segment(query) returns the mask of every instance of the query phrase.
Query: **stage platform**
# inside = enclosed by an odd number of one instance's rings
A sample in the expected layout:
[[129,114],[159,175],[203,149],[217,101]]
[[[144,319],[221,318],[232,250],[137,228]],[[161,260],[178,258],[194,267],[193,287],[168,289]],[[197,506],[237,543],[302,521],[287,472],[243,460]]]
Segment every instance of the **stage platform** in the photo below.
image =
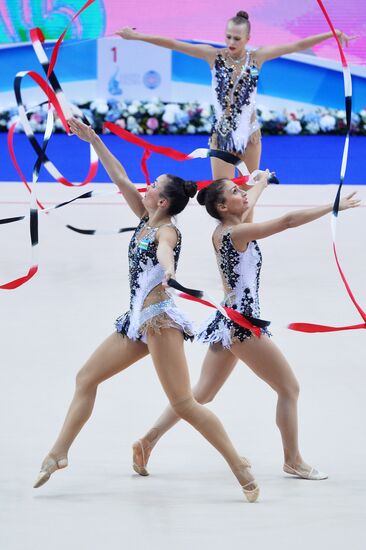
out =
[[[108,195],[40,217],[40,272],[31,282],[14,292],[1,291],[0,346],[1,381],[0,428],[3,443],[0,458],[1,501],[0,506],[0,546],[5,550],[44,549],[112,550],[123,547],[133,550],[197,550],[250,547],[270,550],[297,549],[363,550],[366,446],[364,436],[366,365],[365,330],[311,336],[286,330],[286,325],[295,320],[337,325],[360,322],[339,278],[331,250],[330,217],[262,241],[263,265],[261,287],[262,317],[272,321],[273,338],[290,361],[300,383],[300,441],[304,460],[329,473],[329,480],[319,482],[292,479],[283,474],[280,436],[275,424],[275,394],[244,365],[240,363],[217,398],[208,406],[220,416],[238,449],[251,460],[262,494],[257,504],[247,505],[231,472],[216,451],[183,422],[163,438],[150,459],[148,479],[136,476],[131,469],[131,443],[144,433],[167,403],[149,358],[100,386],[93,416],[70,450],[70,468],[56,473],[44,488],[31,489],[41,462],[56,437],[73,392],[76,372],[95,348],[113,329],[114,318],[129,308],[127,250],[129,235],[85,236],[70,232],[63,224],[70,223],[80,227],[113,228],[138,223],[119,196]],[[209,236],[215,224],[194,200],[178,220],[184,239],[178,277],[186,286],[203,288],[220,299],[221,289]],[[356,297],[366,307],[365,206],[339,215],[338,252]],[[291,209],[333,202],[336,186],[269,186],[256,209],[256,221],[277,217]],[[0,263],[1,283],[21,275],[29,268],[29,237],[26,222],[0,227]],[[29,195],[20,183],[1,183],[0,218],[27,213]],[[39,199],[49,205],[75,196],[82,191],[45,183],[38,186]],[[193,382],[197,380],[206,347],[187,342],[186,351]],[[199,324],[211,311],[198,304],[182,301],[179,305]],[[366,188],[349,186],[346,191],[357,190],[364,201]],[[66,152],[76,166],[79,153]],[[111,191],[111,185],[99,184],[92,187]],[[323,172],[314,172],[314,181],[320,182]],[[68,146],[78,141],[65,138]]]

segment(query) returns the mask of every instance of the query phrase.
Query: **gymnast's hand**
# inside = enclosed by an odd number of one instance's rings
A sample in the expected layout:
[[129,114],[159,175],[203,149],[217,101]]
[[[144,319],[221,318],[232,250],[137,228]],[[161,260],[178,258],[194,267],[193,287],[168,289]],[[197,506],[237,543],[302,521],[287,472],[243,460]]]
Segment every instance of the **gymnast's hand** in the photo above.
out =
[[139,33],[135,32],[135,29],[130,27],[125,27],[120,30],[121,31],[116,31],[115,34],[127,40],[133,40],[137,38]]
[[348,195],[344,198],[340,200],[339,207],[339,211],[341,211],[360,206],[362,200],[358,199],[353,199],[357,192],[355,191]]
[[270,175],[270,173],[269,169],[264,170],[266,171],[261,170],[257,171],[260,172],[255,176],[254,181],[257,183],[263,184],[266,188],[268,185],[268,179]]
[[169,279],[175,279],[175,271],[171,269],[169,269],[165,271],[162,283],[163,288],[167,288],[169,287],[168,283]]
[[76,118],[72,117],[68,122],[71,132],[76,135],[81,139],[90,143],[92,143],[96,138],[96,133],[92,128]]
[[268,179],[270,175],[270,172],[268,168],[264,171],[258,169],[251,173],[250,177],[251,181],[250,184],[252,185],[256,185],[263,186],[265,189],[268,185]]
[[355,39],[359,38],[359,35],[353,35],[349,36],[347,35],[343,32],[339,30],[336,30],[336,33],[341,44],[341,46],[344,46],[348,47],[350,41],[357,40]]

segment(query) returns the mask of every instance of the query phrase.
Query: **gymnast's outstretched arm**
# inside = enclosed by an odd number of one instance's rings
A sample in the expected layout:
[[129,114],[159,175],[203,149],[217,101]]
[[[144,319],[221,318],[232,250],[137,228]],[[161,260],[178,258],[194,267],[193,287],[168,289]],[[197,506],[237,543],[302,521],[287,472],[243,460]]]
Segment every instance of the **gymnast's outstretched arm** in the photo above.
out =
[[140,33],[129,27],[126,27],[115,33],[122,38],[129,40],[137,40],[183,53],[206,61],[211,65],[214,63],[218,48],[205,44],[193,44],[165,37],[149,35]]
[[79,138],[92,144],[95,151],[111,179],[117,186],[121,192],[132,211],[140,218],[144,216],[146,210],[143,204],[141,195],[129,178],[124,168],[117,158],[112,154],[100,138],[90,126],[88,126],[76,118],[71,118],[68,122],[72,133],[78,136]]

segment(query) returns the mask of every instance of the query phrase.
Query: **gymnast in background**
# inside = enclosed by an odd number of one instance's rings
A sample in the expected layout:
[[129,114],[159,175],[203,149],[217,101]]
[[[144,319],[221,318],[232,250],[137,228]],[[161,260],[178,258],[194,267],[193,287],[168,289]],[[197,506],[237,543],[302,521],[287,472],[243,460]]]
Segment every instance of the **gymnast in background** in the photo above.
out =
[[[220,48],[205,44],[192,44],[174,39],[140,33],[129,27],[124,28],[116,34],[127,40],[138,40],[183,53],[206,61],[210,66],[212,77],[212,99],[215,117],[210,140],[211,148],[227,151],[239,157],[246,165],[250,174],[259,168],[261,153],[261,131],[257,120],[256,105],[257,85],[263,63],[284,55],[309,49],[333,36],[331,32],[308,37],[292,43],[251,49],[248,45],[251,37],[251,25],[248,12],[240,11],[226,23],[225,39],[226,47]],[[234,178],[235,166],[217,158],[211,158],[212,179],[229,178]],[[340,31],[336,31],[341,43],[347,45],[355,36],[350,37]]]

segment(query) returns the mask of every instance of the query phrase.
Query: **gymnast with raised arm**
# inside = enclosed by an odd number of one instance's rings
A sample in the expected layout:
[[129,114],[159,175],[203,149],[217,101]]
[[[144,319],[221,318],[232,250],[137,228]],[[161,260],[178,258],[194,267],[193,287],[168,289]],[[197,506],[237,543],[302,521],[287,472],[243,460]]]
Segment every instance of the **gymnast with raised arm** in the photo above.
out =
[[248,501],[253,502],[259,497],[259,489],[250,471],[250,464],[237,453],[218,418],[209,410],[197,402],[192,393],[183,344],[185,339],[193,338],[193,330],[190,322],[178,308],[166,290],[168,279],[174,278],[181,249],[181,234],[171,219],[182,211],[196,192],[196,184],[168,174],[161,174],[149,188],[143,198],[129,178],[121,163],[114,157],[94,131],[82,122],[73,118],[69,122],[71,131],[81,139],[91,143],[113,182],[118,186],[128,205],[140,221],[130,241],[128,255],[129,260],[130,310],[116,320],[116,330],[96,350],[77,374],[75,392],[60,433],[43,462],[34,487],[41,487],[56,470],[64,468],[68,465],[68,453],[71,445],[92,413],[99,384],[124,370],[141,359],[150,354],[162,386],[177,417],[184,419],[200,432],[223,456],[240,484]]
[[[197,334],[197,341],[210,345],[203,363],[199,381],[192,391],[198,402],[205,403],[212,401],[233,370],[238,360],[243,361],[258,376],[270,385],[277,394],[277,407],[276,420],[282,439],[284,458],[283,471],[297,477],[312,480],[327,479],[327,475],[308,465],[303,459],[299,450],[297,408],[299,385],[290,366],[281,352],[273,342],[266,327],[258,339],[251,331],[236,324],[217,311],[206,321]],[[333,204],[288,213],[279,218],[259,223],[248,223],[244,221],[249,209],[253,207],[253,197],[248,200],[249,194],[256,192],[255,201],[267,184],[267,178],[263,176],[253,189],[247,193],[230,180],[224,179],[218,180],[198,193],[198,202],[206,207],[207,212],[219,222],[212,238],[218,266],[224,289],[224,305],[230,307],[247,316],[260,318],[259,293],[260,274],[262,263],[262,255],[257,241],[286,230],[312,222],[332,211]],[[147,433],[133,445],[133,467],[141,475],[149,475],[146,467],[151,452],[157,442],[179,419],[172,408],[168,407]],[[360,201],[354,198],[355,192],[340,201],[339,211],[359,206]]]

